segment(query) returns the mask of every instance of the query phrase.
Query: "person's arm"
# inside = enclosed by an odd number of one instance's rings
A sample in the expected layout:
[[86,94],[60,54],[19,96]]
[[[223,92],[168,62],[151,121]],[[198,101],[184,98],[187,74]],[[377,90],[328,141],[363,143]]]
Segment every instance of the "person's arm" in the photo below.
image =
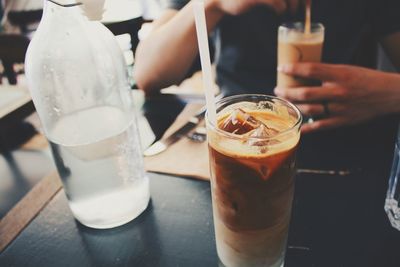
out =
[[[148,37],[139,44],[136,54],[134,76],[139,88],[147,92],[162,88],[181,81],[192,64],[197,54],[197,43],[192,4],[190,3],[180,11],[172,10],[166,10],[160,18],[155,22],[153,30]],[[208,1],[206,5],[206,13],[208,30],[211,31],[222,17],[223,13],[216,8],[214,1]]]
[[[139,88],[147,92],[157,90],[170,85],[178,83],[182,80],[193,63],[198,53],[192,2],[191,0],[181,11],[171,10],[165,11],[161,18],[155,22],[154,29],[147,38],[140,43],[136,52],[134,76]],[[267,5],[274,9],[279,13],[285,11],[288,5],[293,10],[297,9],[298,0],[205,0],[205,7],[208,31],[212,31],[225,14],[238,15],[257,5]]]
[[389,73],[358,67],[346,65],[338,65],[315,63],[299,63],[288,65],[280,66],[279,71],[289,75],[320,80],[322,81],[322,85],[318,87],[276,88],[275,92],[277,96],[282,97],[296,104],[304,115],[315,117],[321,117],[321,119],[304,125],[302,131],[309,132],[355,124],[373,119],[388,114],[400,114],[400,74],[394,73]]

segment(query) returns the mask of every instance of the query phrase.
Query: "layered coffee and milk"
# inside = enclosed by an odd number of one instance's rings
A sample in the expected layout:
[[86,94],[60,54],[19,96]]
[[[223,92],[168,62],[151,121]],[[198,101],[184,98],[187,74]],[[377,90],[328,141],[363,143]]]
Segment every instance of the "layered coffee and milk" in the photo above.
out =
[[[305,32],[305,25],[302,23],[293,23],[291,24],[286,24],[279,27],[278,38],[278,67],[288,63],[307,62],[320,62],[323,47],[324,37],[324,27],[320,24],[312,24],[309,33]],[[310,86],[315,85],[315,81],[305,79],[288,75],[278,71],[277,82],[277,86],[282,87],[289,87]]]
[[263,109],[261,105],[242,102],[235,104],[219,113],[216,129],[209,131],[209,145],[212,180],[213,209],[218,253],[221,262],[228,267],[269,266],[278,267],[283,265],[294,187],[295,163],[295,154],[300,135],[298,129],[294,129],[299,118],[284,109],[280,111],[278,107],[274,110]]

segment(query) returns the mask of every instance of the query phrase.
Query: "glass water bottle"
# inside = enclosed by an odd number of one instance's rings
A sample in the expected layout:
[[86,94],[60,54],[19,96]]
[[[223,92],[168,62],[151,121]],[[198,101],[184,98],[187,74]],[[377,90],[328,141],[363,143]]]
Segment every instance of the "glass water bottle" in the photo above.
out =
[[149,201],[149,182],[144,169],[135,114],[129,87],[127,71],[121,51],[112,33],[98,21],[91,21],[85,16],[89,8],[75,1],[55,0],[47,0],[45,4],[42,20],[29,47],[26,58],[26,73],[32,98],[50,144],[55,162],[65,190],[72,212],[77,220],[87,226],[95,228],[109,228],[118,226],[128,222],[135,218],[145,210]]

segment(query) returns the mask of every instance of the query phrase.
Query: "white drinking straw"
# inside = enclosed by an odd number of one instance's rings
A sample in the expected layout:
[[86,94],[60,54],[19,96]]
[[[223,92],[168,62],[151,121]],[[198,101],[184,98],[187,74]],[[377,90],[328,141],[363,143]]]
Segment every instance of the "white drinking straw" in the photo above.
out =
[[204,4],[204,0],[195,0],[193,5],[198,43],[201,62],[203,77],[203,84],[206,98],[206,102],[208,115],[210,121],[216,125],[217,121],[216,116],[216,112],[214,92],[214,87],[213,78],[211,64],[207,30]]

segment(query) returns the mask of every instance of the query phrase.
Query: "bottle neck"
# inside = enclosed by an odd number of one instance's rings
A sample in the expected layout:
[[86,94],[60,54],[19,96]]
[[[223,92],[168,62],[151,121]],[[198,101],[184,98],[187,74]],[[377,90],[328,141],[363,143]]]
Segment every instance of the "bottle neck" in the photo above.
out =
[[43,16],[39,27],[43,26],[42,27],[54,30],[55,28],[57,31],[61,30],[65,30],[71,28],[76,27],[77,23],[82,23],[87,20],[83,13],[81,7],[80,9],[81,4],[75,3],[66,4],[66,1],[61,5],[59,0],[44,0]]

